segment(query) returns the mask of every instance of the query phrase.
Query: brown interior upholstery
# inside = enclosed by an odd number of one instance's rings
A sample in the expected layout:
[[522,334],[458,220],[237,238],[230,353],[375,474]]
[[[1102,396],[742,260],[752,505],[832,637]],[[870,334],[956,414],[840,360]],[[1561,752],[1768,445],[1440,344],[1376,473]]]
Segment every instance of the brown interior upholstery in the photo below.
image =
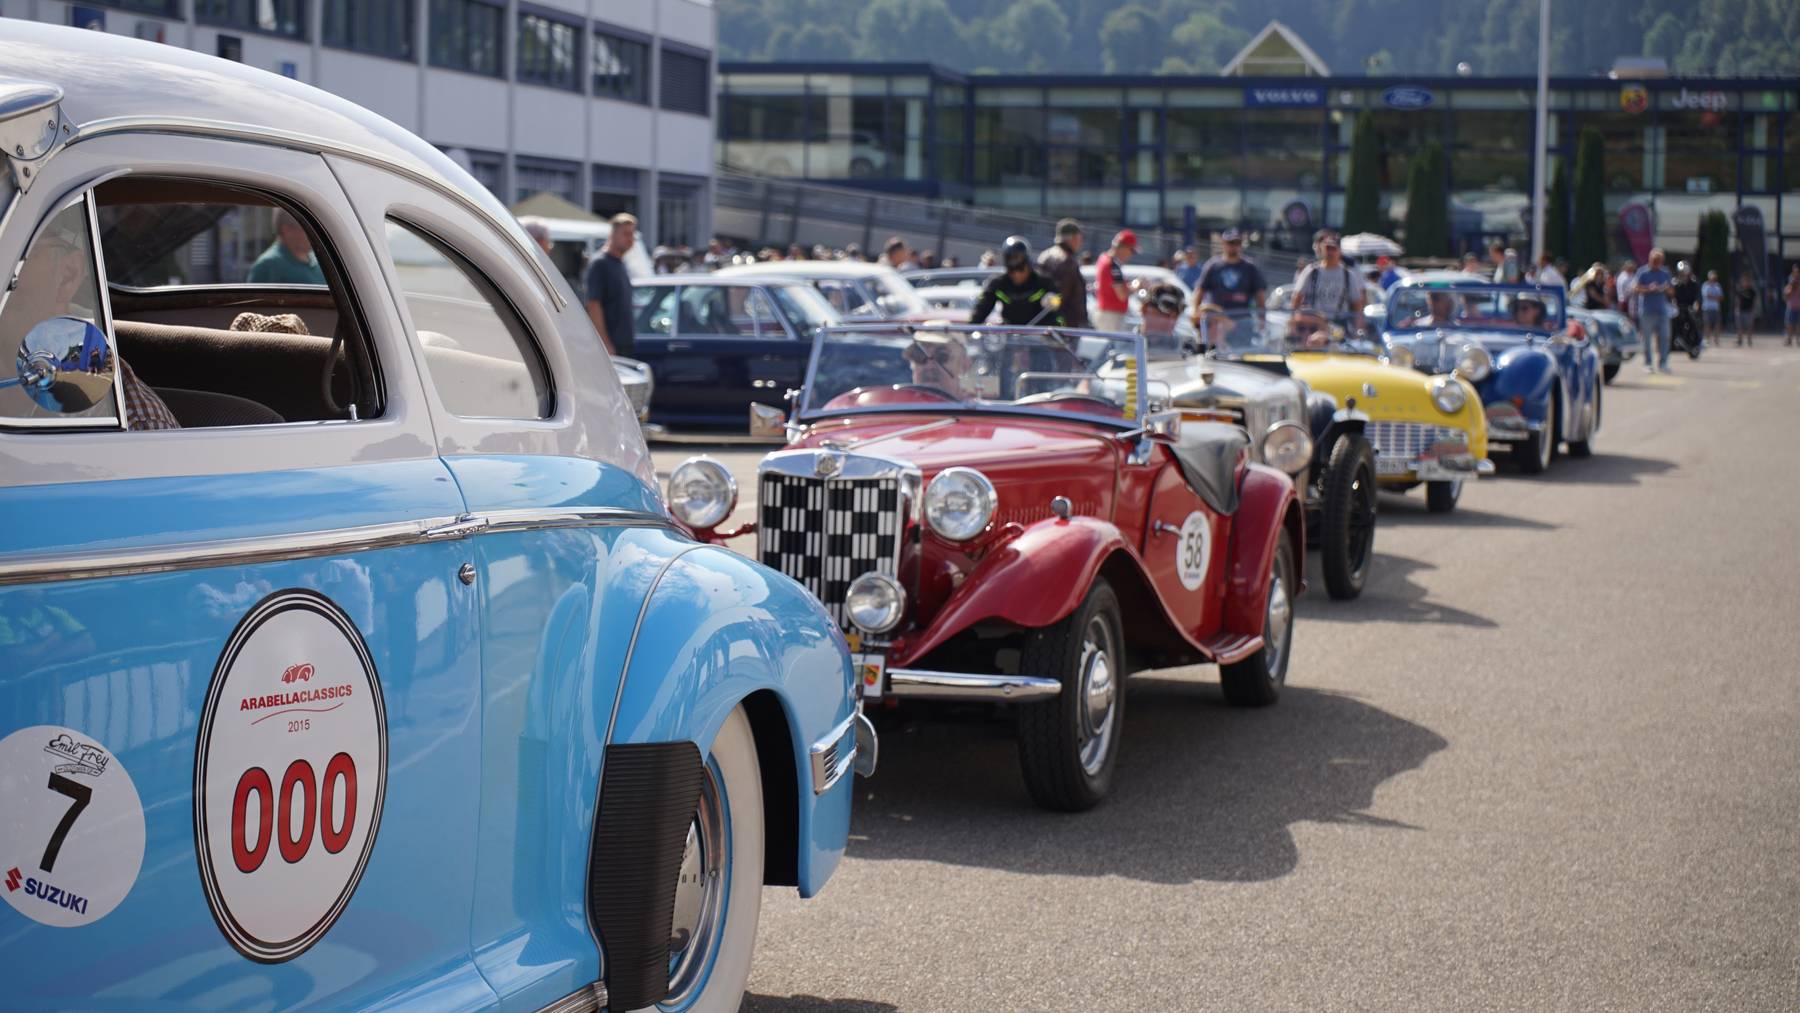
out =
[[[331,336],[244,332],[119,320],[113,326],[121,355],[145,383],[155,388],[213,392],[250,400],[288,421],[312,421],[345,417],[342,411],[331,411],[321,392],[321,379],[331,347]],[[344,349],[340,347],[333,375],[333,397],[339,406],[347,405],[352,397]]]

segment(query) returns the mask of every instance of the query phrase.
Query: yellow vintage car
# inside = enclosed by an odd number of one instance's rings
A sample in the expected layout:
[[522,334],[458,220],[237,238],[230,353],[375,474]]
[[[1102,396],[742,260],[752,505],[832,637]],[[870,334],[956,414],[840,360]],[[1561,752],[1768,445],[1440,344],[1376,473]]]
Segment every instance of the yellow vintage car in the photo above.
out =
[[[1457,362],[1456,372],[1432,376],[1385,362],[1378,354],[1380,346],[1359,336],[1355,322],[1331,320],[1313,310],[1273,311],[1263,316],[1206,312],[1200,322],[1201,339],[1210,354],[1251,362],[1282,356],[1286,369],[1313,390],[1335,399],[1337,411],[1359,412],[1368,418],[1363,431],[1376,452],[1376,477],[1381,488],[1401,492],[1423,483],[1429,511],[1446,513],[1456,507],[1465,481],[1495,472],[1488,455],[1488,429],[1481,401],[1465,375],[1481,375],[1482,362]],[[1466,355],[1486,354],[1473,346]]]

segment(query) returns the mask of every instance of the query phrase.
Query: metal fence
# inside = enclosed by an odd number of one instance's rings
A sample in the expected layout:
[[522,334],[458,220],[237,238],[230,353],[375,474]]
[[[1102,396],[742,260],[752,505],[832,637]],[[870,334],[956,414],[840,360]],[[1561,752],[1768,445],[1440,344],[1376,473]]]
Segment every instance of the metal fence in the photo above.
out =
[[[714,229],[720,235],[751,247],[772,246],[785,251],[792,243],[841,249],[854,243],[868,255],[875,255],[889,236],[899,235],[915,249],[935,252],[940,261],[949,256],[961,264],[973,265],[984,251],[997,249],[1008,235],[1024,235],[1036,250],[1052,241],[1056,219],[988,210],[956,202],[889,195],[856,189],[756,175],[720,168],[715,177]],[[1174,253],[1182,245],[1182,234],[1172,230],[1133,227],[1140,240],[1140,262],[1151,262]],[[1286,281],[1300,263],[1296,254],[1257,246],[1248,251],[1258,260],[1272,286]],[[1083,229],[1094,252],[1122,225],[1083,219]],[[1211,244],[1206,237],[1195,237],[1201,257],[1212,255]]]

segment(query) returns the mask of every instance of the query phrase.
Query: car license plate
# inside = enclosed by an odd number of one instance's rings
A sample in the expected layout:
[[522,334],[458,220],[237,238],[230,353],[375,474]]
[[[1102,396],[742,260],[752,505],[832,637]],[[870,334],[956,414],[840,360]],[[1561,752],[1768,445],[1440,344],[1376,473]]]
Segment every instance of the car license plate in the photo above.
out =
[[881,697],[883,690],[885,667],[885,655],[878,653],[859,653],[852,655],[853,666],[863,697],[872,699]]
[[1413,469],[1412,461],[1404,458],[1386,455],[1378,454],[1376,458],[1376,472],[1378,476],[1395,476],[1405,474]]

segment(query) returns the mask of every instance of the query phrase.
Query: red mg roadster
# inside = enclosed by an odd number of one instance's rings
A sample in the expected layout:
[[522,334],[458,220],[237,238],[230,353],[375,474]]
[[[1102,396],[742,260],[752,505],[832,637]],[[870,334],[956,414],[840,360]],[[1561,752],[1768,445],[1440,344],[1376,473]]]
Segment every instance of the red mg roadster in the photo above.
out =
[[671,509],[701,537],[720,542],[755,530],[758,558],[808,587],[842,625],[855,656],[865,700],[901,707],[916,701],[995,702],[1015,712],[1023,779],[1034,800],[1050,809],[1082,811],[1107,795],[1123,727],[1123,677],[1135,668],[1217,662],[1226,700],[1246,707],[1274,703],[1287,676],[1293,600],[1302,588],[1303,509],[1287,474],[1249,461],[1247,433],[1232,424],[1190,421],[1162,409],[1169,392],[1147,375],[1141,337],[1055,329],[891,324],[821,330],[791,419],[768,407],[753,408],[753,426],[785,428],[790,444],[759,465],[756,522],[734,530],[719,528],[736,505],[736,485],[722,464],[704,457],[687,460],[670,475]]

